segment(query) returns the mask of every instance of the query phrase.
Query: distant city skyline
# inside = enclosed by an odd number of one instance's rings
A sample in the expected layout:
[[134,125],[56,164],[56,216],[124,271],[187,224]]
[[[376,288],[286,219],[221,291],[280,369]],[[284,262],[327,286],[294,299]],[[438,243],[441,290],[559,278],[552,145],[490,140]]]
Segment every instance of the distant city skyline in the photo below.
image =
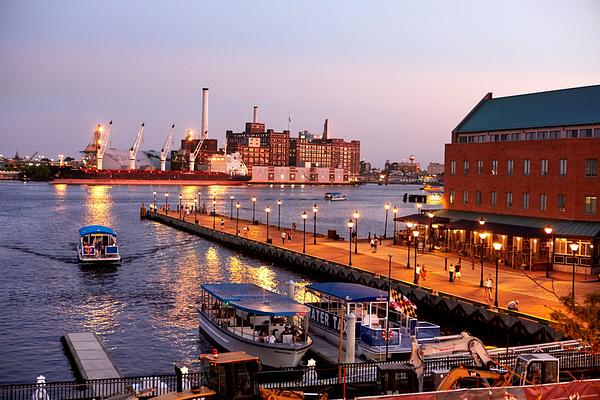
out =
[[200,130],[202,86],[210,88],[209,135],[224,146],[225,130],[239,131],[252,117],[252,106],[260,106],[259,120],[278,132],[289,127],[292,137],[305,130],[321,134],[325,117],[330,121],[330,137],[361,140],[361,158],[381,168],[386,160],[401,161],[413,154],[424,169],[431,162],[443,162],[444,143],[450,143],[450,132],[488,91],[496,97],[596,84],[600,83],[600,31],[596,20],[600,12],[599,1],[548,2],[540,1],[489,3],[475,1],[402,3],[389,1],[370,4],[350,1],[256,2],[143,2],[64,1],[56,2],[4,0],[0,5],[0,49],[4,59],[0,66],[0,153],[8,156],[40,152],[54,159],[60,153],[74,157],[89,142],[96,124],[113,120],[112,145],[123,150],[131,146],[140,122],[147,123],[142,149],[161,149],[171,124],[176,123],[176,144],[188,129]]

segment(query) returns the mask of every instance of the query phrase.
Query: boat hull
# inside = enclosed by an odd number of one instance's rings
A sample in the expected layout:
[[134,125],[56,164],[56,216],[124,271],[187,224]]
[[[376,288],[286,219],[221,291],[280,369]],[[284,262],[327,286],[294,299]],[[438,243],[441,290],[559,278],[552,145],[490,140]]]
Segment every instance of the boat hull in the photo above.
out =
[[296,367],[310,346],[310,343],[301,345],[280,343],[272,344],[255,342],[244,339],[232,333],[225,331],[212,322],[213,321],[200,312],[200,330],[204,332],[209,339],[228,351],[243,351],[250,355],[258,357],[264,365],[276,368]]

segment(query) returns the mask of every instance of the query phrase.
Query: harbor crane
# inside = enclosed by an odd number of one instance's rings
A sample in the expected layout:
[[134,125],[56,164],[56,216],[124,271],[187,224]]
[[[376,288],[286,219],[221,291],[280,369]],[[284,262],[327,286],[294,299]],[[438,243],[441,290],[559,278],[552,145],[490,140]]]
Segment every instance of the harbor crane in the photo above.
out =
[[201,149],[202,145],[204,141],[207,137],[208,135],[208,131],[203,131],[199,141],[198,144],[193,152],[190,151],[189,160],[190,171],[194,171],[195,167],[195,160],[199,153]]
[[109,123],[108,129],[104,129],[102,126],[98,126],[97,130],[100,134],[99,138],[96,144],[97,144],[96,156],[97,162],[97,170],[103,170],[103,157],[107,148],[109,142],[112,125],[112,119]]
[[166,159],[171,146],[173,141],[174,132],[175,124],[172,124],[171,129],[163,147],[161,150],[160,155],[160,170],[165,172],[166,168]]
[[129,150],[129,156],[130,158],[129,163],[129,170],[135,170],[136,168],[136,160],[139,149],[143,139],[143,134],[145,123],[142,123],[140,128],[137,133],[136,137],[132,146]]

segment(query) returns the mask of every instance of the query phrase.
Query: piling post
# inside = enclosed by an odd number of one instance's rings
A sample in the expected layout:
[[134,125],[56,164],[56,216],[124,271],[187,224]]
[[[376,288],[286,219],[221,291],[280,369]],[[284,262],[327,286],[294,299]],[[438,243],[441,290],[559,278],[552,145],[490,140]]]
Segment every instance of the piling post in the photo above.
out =
[[289,280],[287,283],[287,293],[289,297],[290,297],[293,301],[295,297],[295,283],[293,280]]
[[346,352],[345,363],[355,363],[355,342],[356,322],[356,318],[355,314],[351,312],[347,316],[346,341]]
[[140,214],[140,219],[145,219],[147,217],[147,213],[146,208],[144,204],[145,203],[141,203]]

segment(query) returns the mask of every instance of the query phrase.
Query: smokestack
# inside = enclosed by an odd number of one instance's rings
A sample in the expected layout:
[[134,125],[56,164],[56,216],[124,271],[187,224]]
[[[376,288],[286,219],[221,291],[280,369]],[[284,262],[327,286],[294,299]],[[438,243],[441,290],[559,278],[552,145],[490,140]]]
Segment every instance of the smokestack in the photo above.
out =
[[208,88],[203,88],[202,91],[202,116],[201,135],[200,137],[204,136],[203,135],[208,133],[208,98]]
[[325,119],[324,128],[322,136],[322,140],[327,140],[328,138],[328,119]]
[[258,106],[254,106],[253,111],[253,123],[257,123],[258,121]]

